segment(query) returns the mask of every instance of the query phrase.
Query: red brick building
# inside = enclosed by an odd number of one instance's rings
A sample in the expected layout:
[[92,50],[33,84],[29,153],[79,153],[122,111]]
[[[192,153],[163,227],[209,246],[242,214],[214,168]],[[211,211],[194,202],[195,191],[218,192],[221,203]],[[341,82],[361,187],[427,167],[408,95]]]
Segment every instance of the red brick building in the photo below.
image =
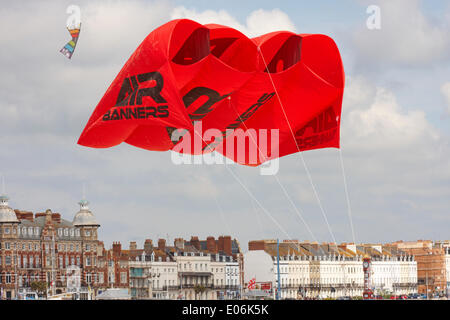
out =
[[122,250],[121,242],[114,242],[112,248],[108,250],[104,248],[102,243],[101,253],[99,256],[99,260],[97,272],[98,272],[98,278],[97,289],[116,288],[129,288],[129,261],[130,257],[129,250]]
[[39,281],[46,282],[51,294],[66,292],[67,282],[66,269],[70,266],[76,266],[81,270],[80,279],[81,286],[95,288],[97,284],[97,251],[99,243],[97,237],[97,230],[99,226],[94,216],[88,207],[88,201],[80,201],[81,207],[72,222],[62,219],[60,213],[53,213],[50,209],[43,213],[35,213],[11,209],[8,204],[8,198],[0,195],[0,299],[9,299],[17,297],[21,290],[28,290],[33,282]]
[[422,294],[426,294],[428,290],[428,295],[439,294],[443,295],[446,294],[447,285],[446,272],[446,251],[444,247],[436,245],[430,240],[420,240],[418,241],[410,241],[408,242],[398,241],[392,244],[402,250],[414,256],[414,258],[417,262],[418,284],[418,292]]

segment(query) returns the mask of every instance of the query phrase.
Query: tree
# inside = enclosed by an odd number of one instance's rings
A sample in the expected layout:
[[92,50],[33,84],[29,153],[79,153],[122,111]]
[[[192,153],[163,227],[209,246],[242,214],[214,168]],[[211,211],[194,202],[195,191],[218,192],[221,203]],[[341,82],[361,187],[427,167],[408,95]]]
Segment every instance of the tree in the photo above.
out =
[[31,289],[39,294],[44,295],[46,298],[47,296],[47,283],[42,281],[33,281],[30,286],[31,286]]
[[196,296],[196,301],[197,299],[197,294],[202,293],[207,289],[202,285],[196,285],[195,284],[194,289]]

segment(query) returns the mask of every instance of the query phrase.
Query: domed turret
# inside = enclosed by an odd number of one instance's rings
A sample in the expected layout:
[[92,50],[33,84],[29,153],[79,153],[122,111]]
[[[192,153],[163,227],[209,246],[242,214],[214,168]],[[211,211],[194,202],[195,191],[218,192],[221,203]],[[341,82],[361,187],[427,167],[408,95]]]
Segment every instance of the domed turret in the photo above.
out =
[[0,198],[0,223],[19,223],[19,222],[15,213],[13,209],[8,206],[8,202],[9,198],[5,195],[1,195]]
[[73,221],[73,225],[77,227],[86,226],[99,226],[98,221],[97,223],[96,219],[93,214],[89,209],[88,206],[89,202],[85,200],[81,200],[79,203],[80,207],[80,211],[76,214]]

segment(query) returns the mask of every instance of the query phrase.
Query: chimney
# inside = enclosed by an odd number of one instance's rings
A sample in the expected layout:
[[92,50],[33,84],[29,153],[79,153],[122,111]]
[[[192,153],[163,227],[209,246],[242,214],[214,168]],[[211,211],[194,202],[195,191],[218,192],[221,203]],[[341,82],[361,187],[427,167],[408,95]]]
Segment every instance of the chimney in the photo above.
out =
[[144,245],[144,252],[149,253],[153,250],[153,244],[151,239],[146,239]]
[[224,239],[224,251],[226,255],[231,256],[232,254],[232,243],[231,236],[225,236]]
[[61,223],[61,214],[59,213],[52,213],[52,217],[51,215],[53,221],[57,223]]
[[135,241],[131,241],[129,247],[130,250],[137,250],[137,245]]
[[190,244],[198,250],[200,250],[200,242],[197,236],[192,236],[190,242]]
[[211,253],[217,253],[217,250],[215,238],[213,236],[209,236],[208,238],[207,236],[207,250]]
[[174,241],[174,246],[179,249],[184,249],[184,239],[182,238],[175,238]]
[[16,209],[14,210],[16,214],[16,215],[19,220],[27,220],[33,222],[34,220],[33,213],[28,211],[21,211]]
[[218,245],[217,243],[218,250],[219,252],[223,252],[224,250],[224,238],[223,236],[219,236],[218,241]]
[[159,239],[158,242],[158,249],[163,250],[161,251],[165,251],[166,244],[166,240],[164,239]]
[[113,245],[113,255],[116,256],[120,256],[121,252],[121,243],[119,242],[114,242]]

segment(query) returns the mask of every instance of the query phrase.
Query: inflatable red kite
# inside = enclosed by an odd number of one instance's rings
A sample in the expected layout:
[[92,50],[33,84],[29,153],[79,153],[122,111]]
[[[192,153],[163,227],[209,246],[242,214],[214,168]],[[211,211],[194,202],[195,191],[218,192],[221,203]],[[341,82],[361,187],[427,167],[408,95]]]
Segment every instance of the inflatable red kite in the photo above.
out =
[[[163,151],[172,150],[184,153],[197,154],[216,151],[241,164],[257,165],[268,160],[301,151],[330,147],[339,147],[341,106],[344,87],[344,72],[339,52],[333,40],[327,36],[318,34],[297,34],[285,31],[273,32],[251,40],[235,29],[215,24],[202,25],[185,18],[169,22],[150,33],[130,57],[97,105],[78,141],[82,145],[97,148],[112,147],[123,142],[149,150]],[[277,153],[271,154],[268,144],[276,144]],[[243,147],[239,141],[246,141]],[[273,139],[275,130],[278,135]],[[200,140],[200,144],[193,143]]]

